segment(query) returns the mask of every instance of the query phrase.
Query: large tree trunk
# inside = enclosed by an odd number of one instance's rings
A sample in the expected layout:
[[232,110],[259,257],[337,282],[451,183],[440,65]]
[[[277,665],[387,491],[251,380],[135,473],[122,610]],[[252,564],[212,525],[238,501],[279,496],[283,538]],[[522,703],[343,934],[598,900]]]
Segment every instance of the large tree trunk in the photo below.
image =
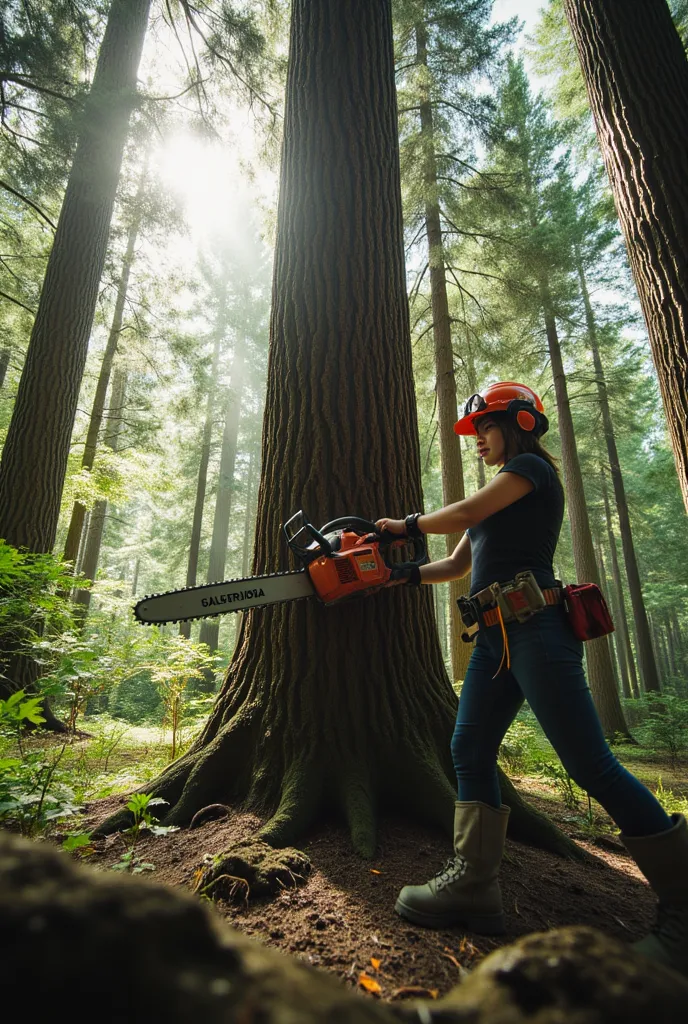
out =
[[606,381],[598,345],[596,324],[582,262],[578,262],[578,270],[585,311],[589,342],[594,364],[605,439],[617,510],[621,538],[633,614],[639,666],[645,690],[659,690],[659,683],[651,643],[637,560],[633,540],[628,507],[608,399]]
[[[438,184],[432,107],[427,76],[421,88],[420,119],[422,136],[423,174],[426,197],[425,220],[428,250],[436,376],[436,387],[443,497],[444,505],[465,499],[465,490],[460,442],[453,429],[458,418],[456,385],[441,220],[437,192]],[[460,638],[464,630],[457,606],[457,597],[469,594],[471,577],[450,581],[449,590],[450,633],[452,672],[454,681],[463,680],[473,649]],[[416,24],[416,57],[418,65],[425,68],[428,76],[427,31],[424,22]],[[461,539],[461,532],[446,535],[446,553],[451,554]]]
[[623,588],[614,532],[611,517],[611,513],[605,477],[603,472],[601,479],[605,510],[605,515],[614,584],[615,602],[615,619],[617,638],[617,648],[620,660],[625,665],[628,674],[630,694],[626,695],[635,698],[639,697],[638,679],[630,639]]
[[136,81],[151,0],[112,0],[92,86],[81,121],[81,130],[50,257],[0,467],[0,535],[12,544],[36,552],[49,552],[54,544],[73,426],[103,266],[130,112],[136,101]]
[[[224,579],[238,436],[244,376],[245,355],[242,342],[238,342],[235,349],[231,385],[227,398],[216,497],[215,509],[207,575],[208,584]],[[217,617],[201,621],[199,642],[206,644],[213,653],[218,648],[219,624]],[[206,676],[206,683],[212,685],[213,675],[209,672]]]
[[[129,228],[125,253],[123,259],[110,331],[102,361],[85,442],[82,460],[82,469],[91,470],[94,463],[113,361],[116,354],[123,325],[124,307],[127,295],[131,269],[135,256],[135,248],[141,221],[141,210],[140,206],[145,180],[145,172],[140,182],[135,203],[134,216]],[[62,558],[76,565],[86,512],[85,506],[76,500],[73,509]]]
[[[81,571],[85,578],[94,581],[96,577],[107,510],[107,499],[98,499],[90,514],[83,559],[81,565]],[[127,374],[125,368],[119,367],[114,372],[104,442],[113,452],[117,451],[122,423],[127,381]],[[75,590],[74,601],[81,606],[83,617],[87,615],[90,604],[91,590],[81,589]]]
[[[291,568],[280,526],[302,506],[318,525],[348,512],[370,518],[421,509],[420,460],[405,279],[390,0],[294,0],[292,14],[261,477],[258,501],[254,573],[278,572]],[[457,704],[439,650],[430,589],[399,586],[365,599],[326,609],[313,599],[248,612],[243,620],[237,648],[209,722],[190,751],[147,787],[172,803],[165,821],[186,825],[198,809],[213,800],[240,802],[270,816],[261,834],[275,845],[291,843],[320,813],[341,813],[348,822],[355,849],[365,856],[374,853],[378,811],[392,807],[451,829],[456,792],[449,747]],[[574,852],[548,820],[527,808],[505,781],[505,798],[513,804],[513,834],[529,835]],[[122,826],[126,814],[105,821],[101,833]]]
[[[224,310],[225,304],[224,299],[221,303],[222,331],[219,324],[216,325],[215,337],[206,404],[206,413],[202,435],[200,456],[190,542],[185,587],[192,587],[196,585],[201,534],[212,435],[213,415],[221,336],[224,332]],[[191,633],[191,622],[187,621],[180,623],[180,634],[189,640]]]
[[688,61],[665,0],[564,0],[564,6],[578,52],[602,152],[627,246],[631,266],[647,326],[684,499],[688,509],[688,260]]
[[[568,515],[571,528],[573,552],[578,581],[600,584],[599,572],[595,557],[581,470],[574,431],[567,386],[551,297],[547,280],[541,279],[540,292],[553,375],[557,407]],[[590,687],[605,735],[610,738],[616,734],[629,735],[614,678],[608,637],[588,641],[585,646]]]

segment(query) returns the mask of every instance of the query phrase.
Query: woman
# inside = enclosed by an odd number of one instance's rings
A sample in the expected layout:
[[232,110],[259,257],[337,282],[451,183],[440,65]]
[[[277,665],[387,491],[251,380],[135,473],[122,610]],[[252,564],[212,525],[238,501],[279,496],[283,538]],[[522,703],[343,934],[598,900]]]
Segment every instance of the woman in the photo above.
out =
[[[454,856],[428,884],[403,888],[396,904],[397,912],[415,924],[440,928],[455,924],[486,934],[504,932],[504,916],[497,878],[510,810],[501,803],[496,763],[500,745],[524,700],[528,702],[570,776],[605,808],[621,830],[623,841],[660,899],[657,928],[635,947],[688,975],[688,828],[684,816],[669,818],[653,795],[617,761],[606,743],[584,675],[581,644],[569,625],[552,565],[564,512],[564,493],[554,461],[538,440],[549,426],[539,397],[527,386],[503,381],[470,398],[454,432],[476,436],[479,457],[489,467],[501,467],[493,479],[473,496],[429,514],[413,514],[399,520],[383,518],[376,525],[398,535],[466,533],[450,557],[407,571],[407,585],[434,584],[471,574],[471,604],[480,628],[463,684],[451,749],[458,782],[454,835]],[[505,584],[529,569],[548,603],[525,621],[508,621],[508,607],[495,599],[494,583]]]

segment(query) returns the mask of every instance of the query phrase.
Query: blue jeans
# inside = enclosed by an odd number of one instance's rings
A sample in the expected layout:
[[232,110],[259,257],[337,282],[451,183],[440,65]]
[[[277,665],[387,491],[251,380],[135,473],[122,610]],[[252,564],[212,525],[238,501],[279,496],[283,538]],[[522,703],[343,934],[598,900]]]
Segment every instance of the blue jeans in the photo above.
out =
[[605,740],[587,683],[582,662],[582,643],[575,638],[561,605],[547,607],[526,622],[506,625],[511,659],[510,671],[505,668],[493,679],[501,660],[503,643],[499,625],[481,628],[468,667],[460,697],[456,725],[451,745],[460,801],[482,801],[497,808],[502,804],[496,766],[499,746],[525,699],[528,703],[565,768],[576,783],[602,805],[625,835],[633,836],[652,835],[671,828],[673,824],[651,792],[619,763]]

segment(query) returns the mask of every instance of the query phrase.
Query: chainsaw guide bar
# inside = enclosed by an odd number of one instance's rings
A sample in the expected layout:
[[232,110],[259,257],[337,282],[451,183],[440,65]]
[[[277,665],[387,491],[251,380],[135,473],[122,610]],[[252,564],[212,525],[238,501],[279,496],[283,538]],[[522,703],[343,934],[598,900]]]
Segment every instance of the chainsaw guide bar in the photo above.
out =
[[182,622],[211,617],[313,596],[314,588],[306,572],[302,570],[295,572],[285,572],[242,579],[237,579],[146,596],[134,606],[134,615],[138,621],[147,625],[158,625],[169,622]]

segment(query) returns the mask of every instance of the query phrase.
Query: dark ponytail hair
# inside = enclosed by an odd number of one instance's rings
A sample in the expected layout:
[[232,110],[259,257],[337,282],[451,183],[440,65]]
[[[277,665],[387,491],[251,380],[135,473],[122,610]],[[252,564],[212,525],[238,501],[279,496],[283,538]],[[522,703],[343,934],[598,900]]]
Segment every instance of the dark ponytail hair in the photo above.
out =
[[514,417],[504,412],[486,414],[496,422],[502,431],[505,443],[505,449],[506,461],[519,454],[530,453],[537,455],[545,461],[559,474],[559,469],[554,457],[546,450],[538,438],[534,436],[533,432],[525,431],[519,426]]

